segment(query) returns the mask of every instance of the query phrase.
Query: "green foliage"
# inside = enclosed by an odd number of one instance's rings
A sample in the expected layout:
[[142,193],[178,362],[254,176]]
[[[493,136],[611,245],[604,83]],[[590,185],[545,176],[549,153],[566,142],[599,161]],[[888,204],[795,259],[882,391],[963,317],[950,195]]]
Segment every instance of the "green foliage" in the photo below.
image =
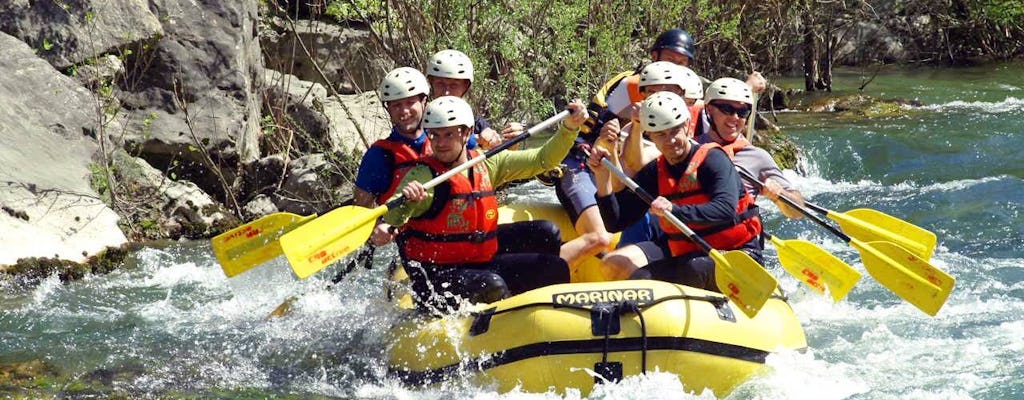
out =
[[101,197],[104,203],[110,204],[111,200],[110,196],[111,186],[104,166],[97,163],[90,163],[90,179],[89,181],[90,187],[94,189]]
[[543,117],[552,113],[552,100],[578,98],[587,99],[610,77],[622,71],[634,69],[648,58],[646,49],[657,34],[670,28],[687,27],[704,45],[735,40],[740,32],[740,15],[726,14],[725,19],[716,13],[734,10],[709,0],[686,2],[651,0],[553,1],[549,0],[490,1],[444,0],[434,1],[407,0],[384,3],[380,18],[365,21],[382,39],[382,47],[397,65],[407,65],[421,68],[432,53],[447,48],[459,49],[473,58],[476,75],[470,98],[479,110],[496,121]]
[[381,16],[385,8],[385,1],[379,0],[331,0],[327,2],[325,14],[335,18],[340,21],[358,21],[364,18],[373,18]]
[[1018,0],[981,0],[979,5],[984,15],[995,24],[1003,26],[1016,26],[1019,28],[1024,20],[1024,1]]

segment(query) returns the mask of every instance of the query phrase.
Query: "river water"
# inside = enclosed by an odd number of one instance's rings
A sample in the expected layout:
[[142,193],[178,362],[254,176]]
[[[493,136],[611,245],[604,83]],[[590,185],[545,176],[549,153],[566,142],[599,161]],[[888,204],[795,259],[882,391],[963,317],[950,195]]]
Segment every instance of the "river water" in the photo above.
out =
[[[770,355],[764,374],[747,382],[728,397],[735,399],[999,399],[1024,397],[1024,245],[1024,151],[1024,64],[1008,64],[964,69],[909,68],[884,72],[866,87],[866,95],[917,99],[926,104],[898,117],[871,119],[845,118],[832,114],[781,113],[780,123],[805,151],[801,170],[789,173],[808,199],[839,212],[864,206],[893,214],[937,233],[939,241],[932,263],[956,277],[956,288],[937,317],[930,317],[895,296],[867,274],[845,300],[835,304],[804,289],[772,260],[766,264],[792,294],[792,303],[808,335],[808,352]],[[225,278],[206,243],[194,242],[140,250],[117,272],[62,285],[54,276],[33,285],[0,281],[0,364],[42,361],[51,370],[23,387],[0,386],[7,395],[154,398],[203,397],[226,398],[389,398],[404,399],[497,398],[580,398],[579,393],[555,394],[496,393],[491,389],[457,381],[435,388],[406,387],[385,377],[385,331],[400,315],[383,299],[383,266],[394,251],[377,252],[374,271],[358,270],[329,290],[330,270],[301,281],[293,278],[284,259],[277,259],[232,279]],[[656,373],[597,388],[590,398],[715,398],[709,393],[686,393],[672,375]],[[815,242],[864,272],[856,251],[807,220],[785,220],[772,205],[765,203],[767,228],[779,238],[801,238]],[[551,189],[532,182],[516,189],[519,196],[555,201]],[[300,294],[289,317],[265,318],[283,299]],[[858,87],[861,72],[850,70],[836,74],[836,87]],[[796,79],[783,82],[799,88]]]

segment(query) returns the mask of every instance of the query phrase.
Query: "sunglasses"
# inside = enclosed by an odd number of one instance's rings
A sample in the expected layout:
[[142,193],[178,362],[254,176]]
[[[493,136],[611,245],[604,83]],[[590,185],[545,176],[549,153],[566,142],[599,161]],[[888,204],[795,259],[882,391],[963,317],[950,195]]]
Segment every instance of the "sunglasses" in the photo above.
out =
[[745,119],[751,114],[751,109],[748,105],[741,108],[738,108],[726,103],[711,103],[713,106],[723,113],[727,115],[731,115],[735,114],[738,118]]

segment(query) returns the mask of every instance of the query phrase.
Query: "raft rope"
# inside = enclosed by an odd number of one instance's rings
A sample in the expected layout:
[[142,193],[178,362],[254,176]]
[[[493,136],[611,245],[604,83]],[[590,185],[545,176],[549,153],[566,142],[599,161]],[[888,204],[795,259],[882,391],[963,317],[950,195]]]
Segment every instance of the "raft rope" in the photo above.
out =
[[[642,310],[637,303],[631,301],[628,301],[620,303],[620,314],[625,314],[625,312],[634,312],[638,317],[641,328],[641,356],[642,360],[641,367],[641,373],[645,375],[647,371],[646,365],[648,348],[648,341],[646,329],[646,325]],[[607,354],[607,330],[606,333],[606,347],[605,351]]]
[[[485,311],[481,312],[472,312],[469,316],[476,317],[485,314],[489,314],[492,316],[534,307],[568,308],[583,311],[591,311],[588,306],[565,304],[550,302],[535,302],[490,312]],[[728,302],[728,298],[723,296],[704,296],[682,295],[676,295],[674,296],[667,296],[643,305],[635,304],[638,310],[648,308],[666,301],[677,300],[695,300],[708,302],[716,306],[720,306]]]

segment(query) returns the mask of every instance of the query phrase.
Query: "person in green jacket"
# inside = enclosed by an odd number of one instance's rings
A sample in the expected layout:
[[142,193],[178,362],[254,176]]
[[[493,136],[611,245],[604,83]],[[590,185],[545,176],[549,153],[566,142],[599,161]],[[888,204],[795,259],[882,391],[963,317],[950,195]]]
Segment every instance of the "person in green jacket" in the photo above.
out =
[[558,164],[572,147],[579,128],[586,118],[585,106],[578,100],[567,105],[571,113],[561,124],[557,132],[540,148],[499,152],[429,190],[422,184],[468,161],[479,154],[466,146],[473,127],[474,118],[470,106],[459,97],[443,96],[429,102],[425,108],[422,127],[427,130],[434,153],[421,159],[406,171],[397,188],[407,201],[387,212],[370,238],[378,246],[394,240],[411,281],[416,305],[423,311],[442,313],[458,308],[463,301],[487,303],[547,285],[570,282],[569,265],[559,256],[560,242],[555,238],[541,248],[523,248],[521,238],[539,234],[554,238],[561,237],[557,226],[548,221],[533,221],[498,225],[498,205],[494,195],[494,188],[513,180],[527,179]]

